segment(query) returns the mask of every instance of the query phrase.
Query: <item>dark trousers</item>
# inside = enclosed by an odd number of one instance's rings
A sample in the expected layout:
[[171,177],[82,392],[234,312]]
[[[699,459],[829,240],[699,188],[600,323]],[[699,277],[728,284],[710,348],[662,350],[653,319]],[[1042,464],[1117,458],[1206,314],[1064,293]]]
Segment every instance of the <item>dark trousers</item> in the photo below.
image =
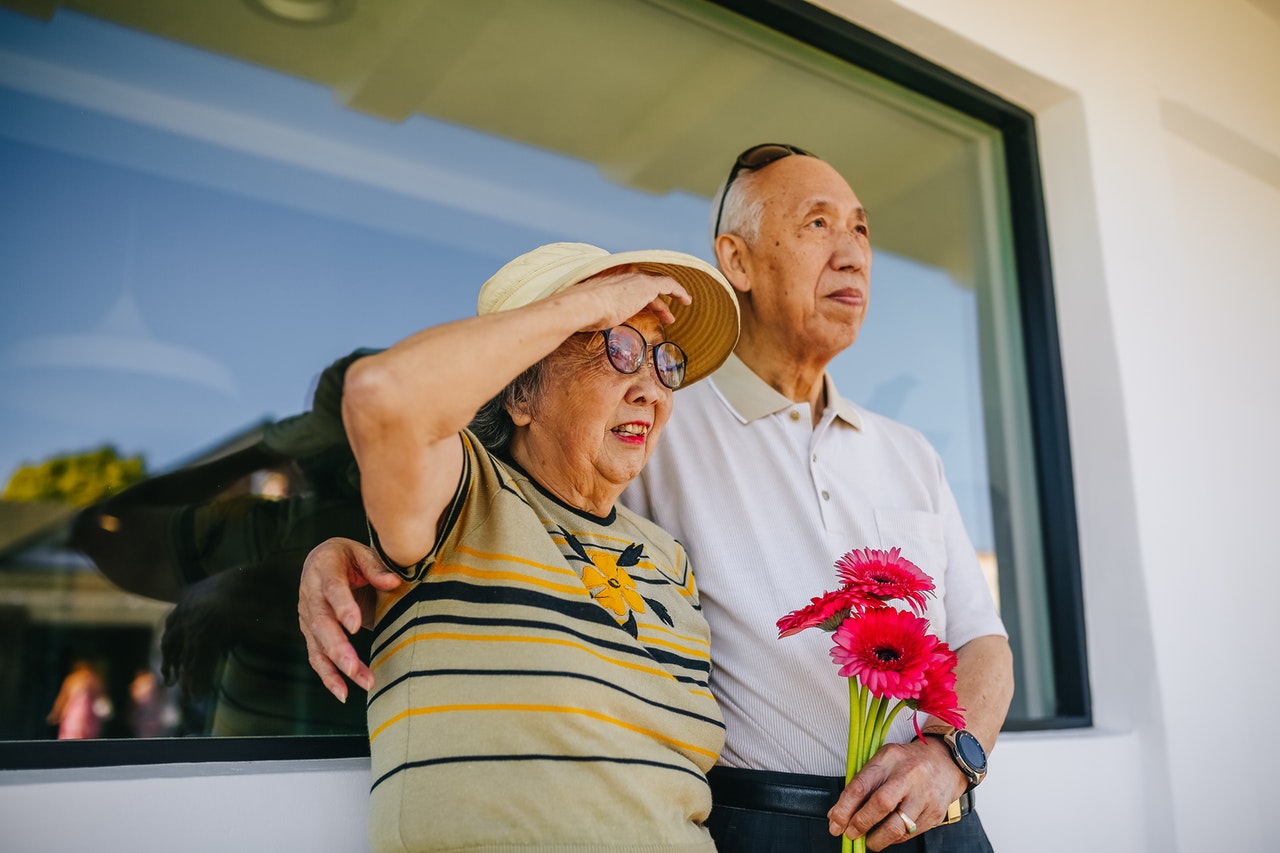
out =
[[[789,804],[782,806],[794,812],[808,811],[802,814],[725,805],[717,796],[717,775],[725,772],[719,768],[712,770],[713,809],[707,825],[720,853],[840,853],[841,838],[829,834],[826,811],[835,801],[835,796],[828,793],[824,808],[792,808]],[[912,839],[888,848],[893,853],[993,853],[977,812],[972,810],[958,822],[933,828]],[[773,781],[787,779],[788,774],[759,774]],[[749,771],[730,771],[739,785]],[[815,777],[793,777],[797,780],[809,780]],[[833,780],[836,791],[841,780]]]

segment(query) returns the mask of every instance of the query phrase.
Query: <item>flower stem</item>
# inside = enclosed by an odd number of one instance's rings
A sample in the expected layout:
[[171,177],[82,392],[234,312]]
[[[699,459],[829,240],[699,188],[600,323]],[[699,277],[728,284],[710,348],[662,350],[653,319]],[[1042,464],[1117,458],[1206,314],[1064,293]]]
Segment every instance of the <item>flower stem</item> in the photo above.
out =
[[[879,697],[876,709],[876,717],[871,726],[872,730],[867,749],[867,761],[877,751],[883,742],[887,727],[885,720],[890,701],[888,697]],[[895,715],[902,702],[898,701],[894,707]]]
[[876,722],[883,714],[884,697],[872,695],[863,725],[861,752],[859,767],[865,766],[880,744],[875,739],[876,729]]
[[[867,705],[869,693],[861,684],[856,677],[849,677],[850,710],[849,733],[847,749],[845,783],[848,784],[865,763],[863,748],[863,740],[867,726]],[[866,853],[866,843],[864,835],[854,839],[842,836],[842,853]]]
[[850,712],[849,733],[847,749],[845,784],[847,785],[864,763],[860,761],[861,749],[865,717],[866,691],[855,677],[849,677]]

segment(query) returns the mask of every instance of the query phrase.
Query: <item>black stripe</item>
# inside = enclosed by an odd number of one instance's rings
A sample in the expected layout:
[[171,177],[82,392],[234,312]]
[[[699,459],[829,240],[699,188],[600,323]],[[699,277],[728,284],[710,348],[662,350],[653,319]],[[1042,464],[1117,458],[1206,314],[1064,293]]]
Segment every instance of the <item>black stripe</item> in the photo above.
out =
[[710,661],[697,658],[686,657],[676,652],[645,646],[653,659],[665,665],[676,666],[697,673],[709,675],[711,667]]
[[[628,642],[614,642],[579,631],[561,622],[493,617],[471,617],[449,614],[436,614],[416,617],[398,628],[392,635],[371,650],[371,659],[381,653],[402,636],[417,627],[428,625],[463,625],[479,627],[511,628],[515,627],[537,629],[568,635],[586,642],[595,647],[642,659],[659,660],[659,656],[652,650],[642,645],[638,647]],[[710,662],[694,659],[698,663],[684,667],[701,672],[709,672]],[[679,663],[687,659],[670,653],[663,653],[662,659]],[[606,615],[606,621],[599,623],[623,631],[620,625]]]
[[[400,618],[421,601],[438,602],[454,601],[488,606],[499,605],[525,606],[548,611],[592,625],[620,629],[615,620],[593,600],[572,600],[522,587],[502,585],[480,585],[466,581],[440,580],[418,585],[393,605],[374,628],[379,640],[371,650],[371,654],[377,655],[394,639],[414,624],[416,620],[398,629],[389,637],[384,640],[379,633]],[[475,624],[513,625],[523,623],[507,619]],[[446,614],[421,618],[434,619],[441,618],[462,621],[462,617],[452,617]]]
[[706,777],[703,773],[680,766],[656,761],[636,759],[623,759],[610,756],[570,756],[554,754],[532,754],[530,755],[474,755],[433,759],[405,763],[388,772],[375,781],[370,788],[371,792],[390,777],[402,771],[435,765],[457,763],[548,761],[559,762],[600,763],[649,766],[684,773],[705,782]]
[[523,676],[571,678],[598,684],[654,707],[709,724],[724,729],[724,724],[719,720],[701,715],[691,711],[661,703],[603,679],[573,671],[549,670],[485,670],[454,668],[452,669],[428,669],[418,670],[404,674],[370,696],[368,701],[369,707],[381,696],[405,680],[416,677],[447,676],[517,677]]

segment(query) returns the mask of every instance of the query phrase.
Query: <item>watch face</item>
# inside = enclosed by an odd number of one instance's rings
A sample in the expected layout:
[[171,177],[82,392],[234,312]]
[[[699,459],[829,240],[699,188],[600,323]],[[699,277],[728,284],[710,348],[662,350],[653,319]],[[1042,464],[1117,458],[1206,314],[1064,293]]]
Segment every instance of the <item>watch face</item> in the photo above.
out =
[[956,747],[962,759],[980,773],[986,768],[987,759],[984,750],[977,738],[966,731],[957,731],[955,738]]

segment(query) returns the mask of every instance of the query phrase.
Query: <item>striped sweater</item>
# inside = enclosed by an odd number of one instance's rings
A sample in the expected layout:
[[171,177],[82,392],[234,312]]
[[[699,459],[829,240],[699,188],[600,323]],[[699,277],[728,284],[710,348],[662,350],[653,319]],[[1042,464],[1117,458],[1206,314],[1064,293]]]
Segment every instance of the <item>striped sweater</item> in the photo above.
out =
[[521,471],[489,454],[470,433],[464,432],[465,468],[433,553],[414,567],[397,569],[410,583],[380,598],[371,665],[377,681],[367,704],[373,769],[369,834],[375,851],[600,851],[715,850],[703,824],[712,803],[705,773],[714,763],[725,738],[721,714],[708,689],[709,637],[686,554],[679,544],[657,526],[621,507],[602,519],[561,504]]

